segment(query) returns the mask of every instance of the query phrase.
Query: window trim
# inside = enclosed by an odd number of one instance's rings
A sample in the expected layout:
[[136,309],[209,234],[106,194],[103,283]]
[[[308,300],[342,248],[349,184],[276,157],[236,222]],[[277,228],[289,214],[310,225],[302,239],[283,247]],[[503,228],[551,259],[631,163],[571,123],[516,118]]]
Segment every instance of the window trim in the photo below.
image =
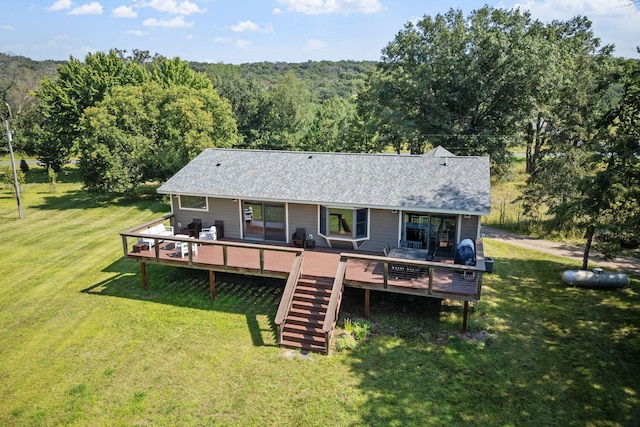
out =
[[[209,210],[209,205],[208,200],[209,198],[205,196],[182,195],[178,195],[178,205],[180,210],[194,211],[203,212],[208,212]],[[204,208],[184,207],[182,204],[182,196],[187,197],[197,197],[204,198],[205,202],[205,206]]]
[[[318,221],[319,223],[318,234],[328,240],[350,242],[362,242],[370,239],[370,224],[371,208],[366,207],[356,208],[348,208],[336,206],[324,205],[319,205]],[[330,213],[331,209],[350,210],[353,212],[352,221],[352,232],[350,236],[344,235],[330,234],[330,226],[328,223],[330,220]],[[357,218],[358,212],[364,210],[365,212],[365,235],[358,235],[357,230],[358,223]]]

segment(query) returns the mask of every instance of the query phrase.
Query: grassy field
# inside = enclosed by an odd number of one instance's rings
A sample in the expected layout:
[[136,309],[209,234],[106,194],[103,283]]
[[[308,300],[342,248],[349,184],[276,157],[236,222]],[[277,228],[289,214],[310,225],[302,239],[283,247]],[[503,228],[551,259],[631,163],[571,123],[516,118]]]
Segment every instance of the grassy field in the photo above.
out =
[[[50,190],[43,170],[35,167],[28,173],[23,196],[24,220],[18,220],[16,202],[9,187],[0,188],[0,254],[0,426],[234,425],[247,426],[349,425],[484,426],[632,426],[640,424],[640,281],[635,277],[630,286],[617,292],[566,288],[559,279],[568,261],[487,240],[484,251],[496,261],[496,274],[485,276],[482,298],[470,316],[471,334],[460,335],[461,306],[453,302],[435,304],[429,300],[372,294],[372,334],[353,350],[307,357],[276,347],[273,321],[282,289],[272,282],[229,278],[218,286],[218,300],[208,300],[207,278],[198,272],[162,266],[149,266],[150,290],[142,291],[137,263],[122,258],[119,231],[169,212],[169,206],[161,199],[148,196],[133,200],[98,200],[84,193],[73,168],[60,175],[55,194]],[[340,318],[357,322],[362,313],[362,294],[348,291]]]

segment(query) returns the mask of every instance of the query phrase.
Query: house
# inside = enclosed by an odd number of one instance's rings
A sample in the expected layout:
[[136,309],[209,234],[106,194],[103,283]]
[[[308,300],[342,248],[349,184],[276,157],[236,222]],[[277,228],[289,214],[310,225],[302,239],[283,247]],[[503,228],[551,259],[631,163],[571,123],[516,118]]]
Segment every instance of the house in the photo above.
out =
[[256,242],[289,244],[296,229],[305,229],[305,240],[313,240],[316,246],[380,253],[386,245],[395,246],[404,241],[419,242],[421,248],[442,256],[452,255],[457,241],[479,238],[480,218],[490,213],[490,173],[488,157],[455,156],[441,146],[424,155],[364,154],[219,149],[206,149],[159,188],[158,193],[170,195],[174,228],[183,229],[196,218],[206,227],[217,224],[225,238]]
[[[479,239],[480,219],[490,211],[489,158],[455,156],[440,146],[424,155],[359,154],[218,149],[206,149],[159,188],[157,192],[171,196],[171,213],[120,233],[125,256],[140,263],[143,288],[147,289],[146,264],[163,264],[209,271],[210,297],[216,297],[216,272],[281,278],[286,282],[274,321],[280,346],[329,353],[345,286],[364,290],[364,314],[368,319],[372,291],[378,296],[393,293],[459,301],[464,304],[462,325],[465,331],[469,304],[480,299],[485,262],[482,243]],[[474,244],[473,262],[456,264],[456,245]]]

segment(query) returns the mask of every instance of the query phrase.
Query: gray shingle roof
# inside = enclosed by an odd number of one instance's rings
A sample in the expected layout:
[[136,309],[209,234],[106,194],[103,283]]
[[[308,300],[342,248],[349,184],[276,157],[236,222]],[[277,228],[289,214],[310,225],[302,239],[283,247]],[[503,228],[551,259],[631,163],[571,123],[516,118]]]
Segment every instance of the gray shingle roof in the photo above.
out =
[[164,194],[180,194],[262,201],[276,201],[318,204],[339,207],[373,207],[387,209],[409,209],[423,211],[487,215],[490,210],[490,174],[488,157],[471,157],[455,156],[449,157],[384,154],[357,154],[221,149],[206,149],[159,188],[158,192]]

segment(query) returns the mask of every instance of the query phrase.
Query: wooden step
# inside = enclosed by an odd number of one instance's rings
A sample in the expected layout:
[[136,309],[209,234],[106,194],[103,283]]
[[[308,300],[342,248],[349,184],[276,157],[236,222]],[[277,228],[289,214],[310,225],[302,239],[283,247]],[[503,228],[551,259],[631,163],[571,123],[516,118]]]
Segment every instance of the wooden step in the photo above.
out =
[[305,318],[313,318],[323,320],[327,312],[320,309],[312,309],[300,308],[292,307],[289,312],[289,316],[293,316]]
[[312,344],[307,343],[303,343],[296,341],[282,340],[281,345],[288,348],[298,349],[317,352],[326,353],[326,349],[325,349],[324,345]]
[[324,334],[320,335],[315,335],[311,333],[296,331],[287,330],[287,328],[285,327],[282,334],[283,340],[292,341],[298,341],[298,342],[324,346],[325,341]]
[[285,328],[291,325],[291,328],[294,329],[303,330],[300,328],[303,328],[310,331],[314,331],[318,329],[322,330],[322,322],[317,321],[311,322],[307,319],[299,317],[289,316],[286,321]]
[[306,325],[310,325],[322,327],[324,319],[324,316],[320,317],[301,316],[293,314],[290,312],[286,319],[287,324],[292,322],[297,324]]
[[304,275],[299,279],[299,283],[310,283],[318,285],[323,287],[327,287],[332,288],[334,279],[329,278],[325,277],[321,277]]
[[328,305],[327,303],[307,301],[308,300],[295,300],[295,298],[292,302],[292,307],[301,309],[305,309],[316,310],[326,312]]
[[310,293],[324,295],[330,295],[331,291],[331,289],[320,287],[314,285],[308,284],[299,284],[296,288],[296,292],[305,293]]
[[300,300],[315,301],[319,303],[327,303],[331,300],[329,295],[324,295],[312,293],[307,293],[295,291],[293,296],[293,300],[300,299]]
[[287,323],[285,327],[283,328],[282,332],[288,332],[292,334],[302,334],[306,337],[314,337],[313,340],[316,341],[324,341],[324,331],[320,328],[312,328],[308,326],[297,325],[293,323]]

